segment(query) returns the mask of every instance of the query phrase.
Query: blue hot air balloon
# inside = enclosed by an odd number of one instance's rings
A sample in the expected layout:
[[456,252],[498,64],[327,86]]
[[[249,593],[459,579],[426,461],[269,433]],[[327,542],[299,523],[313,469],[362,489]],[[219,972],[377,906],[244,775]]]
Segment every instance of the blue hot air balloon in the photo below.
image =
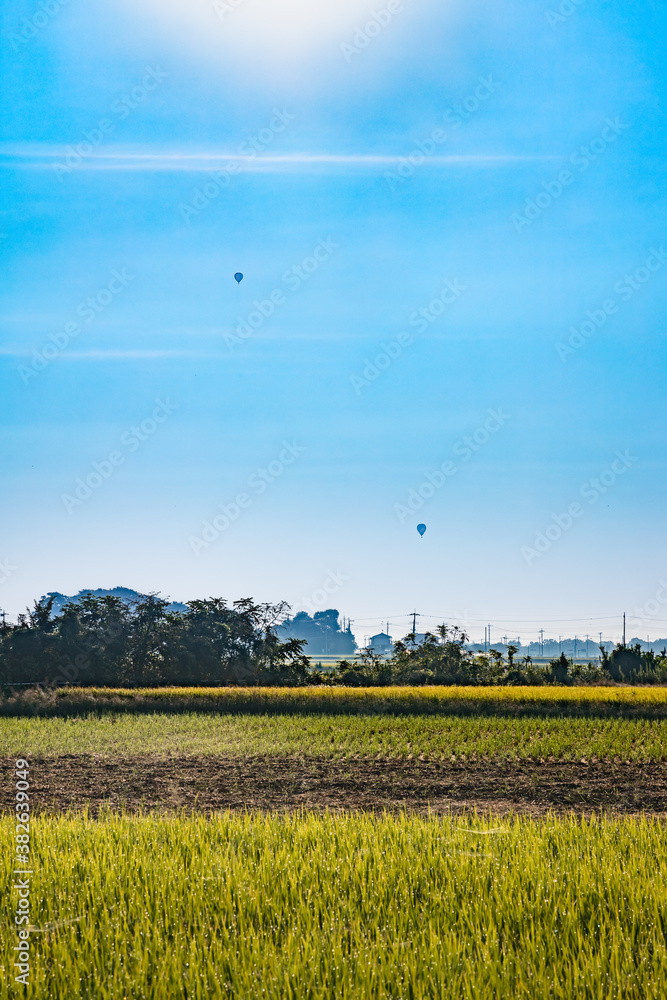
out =
[[238,284],[239,283],[241,282],[243,278],[243,274],[241,272],[237,272],[233,275]]
[[426,530],[426,525],[422,523],[421,523],[417,525],[417,530],[422,538]]

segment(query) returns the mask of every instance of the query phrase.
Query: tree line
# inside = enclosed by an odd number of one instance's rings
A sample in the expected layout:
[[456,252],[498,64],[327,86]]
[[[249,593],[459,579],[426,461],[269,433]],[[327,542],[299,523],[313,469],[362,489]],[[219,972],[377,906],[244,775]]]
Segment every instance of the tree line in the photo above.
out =
[[304,642],[291,638],[281,642],[275,631],[290,607],[285,603],[259,604],[247,598],[229,604],[221,598],[189,601],[186,612],[168,610],[168,601],[152,593],[128,604],[116,596],[86,595],[65,605],[59,616],[52,615],[53,597],[35,603],[33,610],[19,617],[17,624],[0,626],[0,677],[4,685],[32,684],[131,687],[171,685],[191,685],[304,684],[309,678],[309,659],[302,653]]
[[467,650],[468,635],[460,627],[443,624],[433,633],[427,633],[421,642],[417,643],[413,634],[394,644],[391,658],[384,659],[372,650],[366,649],[353,661],[343,661],[338,665],[337,678],[342,684],[364,686],[391,684],[482,685],[564,685],[605,683],[660,684],[667,683],[667,650],[660,653],[643,652],[638,644],[630,647],[620,644],[609,654],[601,645],[599,661],[583,664],[575,663],[563,653],[545,665],[534,663],[529,655],[517,660],[518,646],[507,646],[506,657],[494,648],[484,654]]
[[639,645],[628,647],[619,644],[610,654],[602,648],[598,663],[575,664],[563,654],[545,666],[534,664],[529,656],[516,660],[517,646],[508,646],[505,658],[501,652],[476,653],[467,649],[468,636],[461,628],[444,624],[418,642],[413,634],[394,644],[391,657],[384,658],[368,648],[328,673],[316,668],[305,654],[306,639],[280,637],[290,608],[286,602],[259,604],[248,598],[229,603],[220,598],[189,601],[185,611],[169,609],[169,602],[152,593],[128,604],[118,597],[87,595],[66,604],[59,615],[52,614],[53,597],[36,602],[33,609],[20,616],[16,624],[0,624],[0,681],[5,689],[23,685],[138,687],[150,686],[279,685],[338,684],[348,686],[377,686],[393,684],[464,684],[481,685],[568,684],[610,682],[667,683],[667,653],[642,652]]

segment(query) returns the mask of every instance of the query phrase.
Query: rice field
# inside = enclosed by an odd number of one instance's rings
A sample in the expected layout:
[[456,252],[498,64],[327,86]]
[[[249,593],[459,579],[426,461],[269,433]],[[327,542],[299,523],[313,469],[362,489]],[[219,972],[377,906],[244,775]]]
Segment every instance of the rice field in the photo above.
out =
[[[3,912],[1,997],[94,1000],[245,998],[304,1000],[548,998],[661,998],[667,995],[667,845],[661,789],[667,756],[667,690],[659,688],[595,688],[174,689],[58,691],[38,696],[37,711],[28,712],[31,698],[5,699],[0,709],[0,756],[31,758],[31,973],[28,987],[13,982],[15,892],[11,889],[14,818],[0,817],[0,870],[8,906]],[[219,797],[210,811],[170,804],[207,791],[207,785],[234,798]],[[519,803],[495,814],[473,812],[477,800],[487,809],[492,801]],[[93,788],[101,805],[96,820],[86,810]],[[546,801],[541,812],[523,815],[518,805]],[[467,813],[448,810],[460,795],[468,795]],[[535,763],[566,762],[584,776]],[[555,814],[548,811],[563,800],[580,810]],[[297,802],[302,793],[320,805],[307,812]],[[328,811],[331,788],[338,788],[335,811]],[[62,794],[79,781],[82,796]],[[655,804],[653,818],[641,814],[646,802]],[[477,762],[461,767],[419,762]],[[597,769],[578,764],[614,761]],[[631,789],[615,794],[617,781]]]
[[646,762],[667,760],[667,720],[651,718],[524,717],[424,715],[228,715],[204,713],[156,714],[117,714],[77,718],[0,718],[0,756],[57,756],[62,754],[189,756],[245,756],[316,757],[332,759],[366,758],[481,759],[488,758],[546,760],[604,760]]
[[[12,982],[13,906],[4,908],[0,996],[59,1000],[145,998],[350,998],[531,998],[658,998],[667,996],[667,841],[662,823],[652,820],[456,820],[400,816],[219,815],[212,817],[108,817],[96,823],[84,816],[37,819],[33,830],[32,983],[25,988]],[[13,822],[0,820],[1,861],[6,900],[10,899]]]
[[590,714],[627,715],[646,714],[667,717],[667,688],[656,686],[636,687],[610,686],[592,687],[521,686],[513,687],[446,686],[350,688],[317,686],[308,688],[270,687],[189,688],[185,687],[129,689],[99,688],[59,688],[52,692],[18,691],[0,701],[0,716],[74,714],[93,712],[118,712],[187,711],[235,714],[468,714],[496,712],[510,714]]
[[667,759],[667,689],[652,687],[545,688],[405,687],[352,689],[318,688],[271,688],[63,689],[43,695],[30,695],[4,701],[0,718],[0,755],[22,754],[56,756],[61,754],[134,755],[314,756],[327,759],[370,758],[476,759],[587,760],[653,762]]

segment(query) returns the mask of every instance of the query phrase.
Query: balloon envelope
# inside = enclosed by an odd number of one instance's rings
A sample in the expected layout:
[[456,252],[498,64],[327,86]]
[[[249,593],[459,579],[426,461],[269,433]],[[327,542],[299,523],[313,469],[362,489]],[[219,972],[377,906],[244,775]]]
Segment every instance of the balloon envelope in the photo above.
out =
[[243,274],[239,272],[238,272],[234,274],[234,277],[238,284],[239,283],[240,283],[243,278]]
[[417,525],[417,529],[421,537],[422,535],[422,538],[426,530],[426,525],[422,523],[421,523]]

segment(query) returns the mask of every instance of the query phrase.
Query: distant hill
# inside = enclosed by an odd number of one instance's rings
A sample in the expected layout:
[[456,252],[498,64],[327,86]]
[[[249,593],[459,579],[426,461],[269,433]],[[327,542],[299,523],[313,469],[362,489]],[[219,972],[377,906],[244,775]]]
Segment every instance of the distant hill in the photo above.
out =
[[[80,590],[75,596],[69,596],[56,592],[50,592],[40,599],[43,601],[53,597],[52,613],[57,616],[61,614],[66,604],[71,603],[78,603],[83,596],[90,595],[97,597],[114,596],[129,604],[144,596],[134,590],[122,587],[117,587],[112,589]],[[173,611],[185,612],[187,609],[186,605],[178,602],[173,602],[168,606],[168,610]]]

